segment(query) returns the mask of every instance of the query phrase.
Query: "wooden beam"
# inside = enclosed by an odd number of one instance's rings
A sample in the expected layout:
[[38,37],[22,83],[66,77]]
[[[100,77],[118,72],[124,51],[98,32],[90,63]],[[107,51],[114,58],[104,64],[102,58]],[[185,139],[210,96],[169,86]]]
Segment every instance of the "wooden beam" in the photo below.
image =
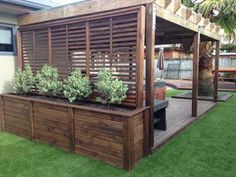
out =
[[166,9],[171,12],[173,13],[177,13],[176,12],[181,6],[181,0],[172,0],[170,4],[168,5]]
[[18,21],[19,26],[24,25],[42,22],[45,21],[53,20],[61,18],[65,18],[75,16],[89,14],[95,13],[112,10],[125,8],[128,7],[147,4],[148,3],[152,3],[155,1],[153,0],[141,0],[143,1],[137,0],[118,0],[120,1],[114,0],[91,0],[87,1],[84,1],[76,3],[66,5],[59,7],[41,11],[37,11],[27,15],[21,16]]
[[160,6],[164,8],[168,8],[166,7],[172,2],[170,1],[175,1],[173,0],[157,0],[155,3]]
[[193,59],[193,70],[192,87],[192,117],[197,117],[198,103],[198,99],[197,101],[198,95],[198,84],[199,68],[199,54],[200,38],[200,34],[199,32],[195,34],[194,37]]
[[220,53],[219,55],[220,51],[220,41],[217,41],[216,44],[216,50],[215,63],[215,67],[214,82],[214,102],[217,102],[218,100],[218,87],[219,71],[219,59],[220,55],[219,57]]
[[136,70],[136,107],[138,108],[143,107],[143,76],[144,58],[144,49],[145,31],[145,12],[146,10],[144,6],[141,6],[141,7],[138,13],[138,17],[137,34],[137,53],[136,68],[137,72]]
[[18,29],[17,31],[17,52],[18,64],[18,68],[23,69],[23,65],[22,50],[22,42],[21,33]]
[[154,96],[153,98],[154,92],[154,66],[155,46],[155,38],[156,14],[155,16],[156,9],[156,5],[154,4],[147,4],[146,9],[146,56],[146,105],[151,107],[150,112],[149,120],[149,124],[150,132],[149,130],[150,136],[150,150],[154,145],[154,126],[153,122],[154,108]]

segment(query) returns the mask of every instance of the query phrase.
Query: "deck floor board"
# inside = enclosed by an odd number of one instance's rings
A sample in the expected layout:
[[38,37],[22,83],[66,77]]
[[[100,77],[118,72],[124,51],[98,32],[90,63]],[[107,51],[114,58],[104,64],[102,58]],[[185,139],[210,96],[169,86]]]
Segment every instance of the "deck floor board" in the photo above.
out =
[[191,100],[181,99],[172,98],[168,98],[169,102],[169,105],[166,111],[167,130],[166,131],[162,131],[154,129],[154,145],[155,149],[159,148],[164,144],[171,138],[186,127],[188,125],[197,119],[203,114],[215,106],[215,103],[210,101],[198,101],[198,117],[196,118],[191,117]]

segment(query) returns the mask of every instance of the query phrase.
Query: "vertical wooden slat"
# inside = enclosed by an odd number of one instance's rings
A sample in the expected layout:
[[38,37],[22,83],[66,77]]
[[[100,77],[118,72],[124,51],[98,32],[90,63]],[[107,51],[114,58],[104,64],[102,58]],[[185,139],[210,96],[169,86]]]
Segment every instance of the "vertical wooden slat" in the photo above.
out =
[[33,30],[32,33],[33,47],[33,66],[32,67],[34,71],[36,71],[36,67],[35,69],[36,63],[36,47],[35,34],[35,30]]
[[124,169],[129,171],[133,168],[134,164],[134,126],[133,122],[132,117],[123,117],[123,147],[124,156],[123,167]]
[[52,52],[51,39],[51,29],[49,26],[48,31],[48,56],[49,54],[48,59],[49,59],[48,64],[51,65],[52,65]]
[[0,96],[0,131],[4,131],[5,130],[5,126],[4,113],[4,105],[3,98],[4,97]]
[[138,17],[137,32],[137,52],[136,71],[136,107],[139,108],[143,106],[143,82],[144,78],[143,76],[144,58],[144,49],[145,31],[145,10],[146,10],[144,6],[141,6],[141,7],[138,13]]
[[68,108],[69,117],[70,131],[70,141],[71,151],[74,152],[75,152],[75,127],[74,123],[75,125],[74,118],[74,112],[73,108]]
[[18,64],[18,68],[23,69],[23,64],[22,49],[22,38],[21,33],[18,29],[17,31],[17,50]]
[[216,49],[215,64],[215,68],[214,83],[214,102],[217,102],[218,100],[218,87],[219,71],[219,61],[220,45],[220,41],[217,41],[216,44]]
[[66,25],[66,58],[68,65],[68,69],[67,67],[68,71],[69,74],[72,70],[72,62],[70,57],[69,59],[69,50],[68,37],[69,33],[68,35],[68,25]]
[[29,105],[29,120],[31,128],[31,138],[32,140],[35,139],[34,127],[34,123],[33,110],[33,103],[34,102],[30,101],[28,107]]
[[146,9],[146,105],[151,107],[150,108],[149,125],[150,130],[149,143],[150,143],[149,148],[152,148],[154,145],[154,126],[153,122],[154,106],[154,97],[153,99],[154,91],[154,66],[155,46],[155,33],[156,17],[155,12],[156,14],[155,8],[156,10],[156,5],[154,4],[147,4]]
[[192,87],[192,117],[196,117],[197,115],[198,105],[198,99],[197,101],[198,95],[198,85],[199,69],[199,55],[200,39],[200,34],[199,32],[194,35],[194,40],[193,63],[193,70]]
[[112,42],[113,37],[112,32],[113,25],[112,24],[112,18],[110,18],[110,53],[109,51],[110,59],[110,70],[112,67],[112,61],[113,63],[112,59],[112,55],[113,51],[112,53],[113,49],[112,45],[113,47]]
[[86,74],[89,78],[90,76],[90,30],[89,23],[87,20],[86,25]]

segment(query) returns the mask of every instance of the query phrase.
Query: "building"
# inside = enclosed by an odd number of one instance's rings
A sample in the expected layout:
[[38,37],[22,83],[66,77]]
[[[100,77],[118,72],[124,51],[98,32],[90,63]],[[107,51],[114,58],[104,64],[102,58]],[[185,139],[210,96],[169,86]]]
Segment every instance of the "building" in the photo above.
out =
[[16,29],[18,25],[18,18],[20,15],[27,14],[31,13],[33,11],[50,8],[50,7],[54,5],[49,3],[47,5],[43,4],[41,4],[42,2],[46,3],[46,1],[41,1],[38,3],[29,1],[21,0],[0,0],[0,62],[1,60],[0,67],[0,93],[7,92],[11,91],[10,86],[15,70],[17,66],[17,60],[16,55],[17,57],[16,36]]

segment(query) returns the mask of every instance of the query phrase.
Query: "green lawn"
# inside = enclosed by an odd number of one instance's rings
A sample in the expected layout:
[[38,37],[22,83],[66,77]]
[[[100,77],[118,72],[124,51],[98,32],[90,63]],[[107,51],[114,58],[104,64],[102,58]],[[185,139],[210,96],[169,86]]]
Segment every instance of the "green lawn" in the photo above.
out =
[[87,177],[107,177],[120,176],[129,177],[151,177],[155,176],[160,177],[236,177],[236,94],[226,103],[221,103],[214,109],[204,116],[205,117],[195,123],[158,151],[139,162],[134,170],[128,173],[103,163],[73,154],[45,145],[37,143],[5,133],[0,133],[0,177],[78,177],[82,176]]
[[177,94],[187,92],[186,90],[180,90],[172,89],[168,89],[166,95],[167,97],[171,97],[177,95]]

